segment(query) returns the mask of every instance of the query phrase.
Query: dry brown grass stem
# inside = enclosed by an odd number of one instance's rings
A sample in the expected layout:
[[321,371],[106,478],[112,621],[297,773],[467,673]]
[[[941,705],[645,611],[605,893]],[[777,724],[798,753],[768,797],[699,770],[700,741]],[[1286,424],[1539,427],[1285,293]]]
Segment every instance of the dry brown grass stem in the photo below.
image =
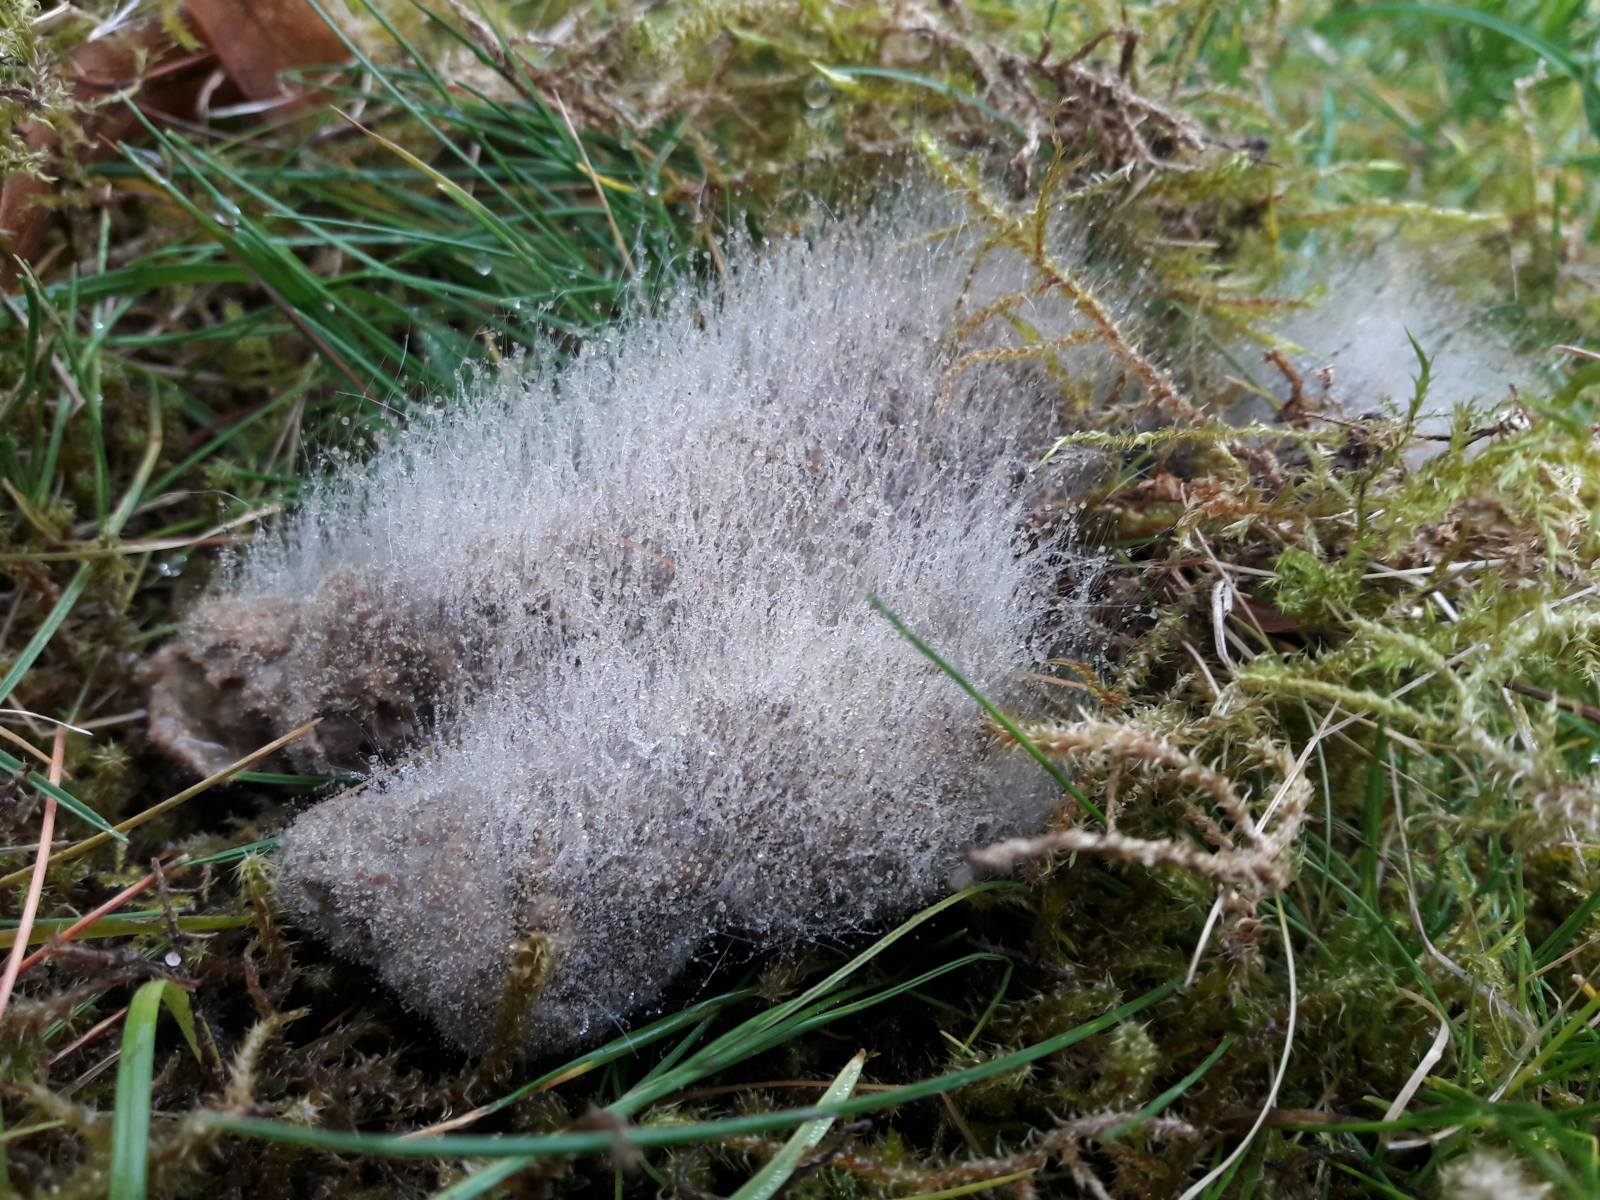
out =
[[[47,870],[57,808],[57,802],[53,796],[46,795],[43,812],[37,856],[33,867],[19,874],[31,873],[31,879],[15,938],[0,984],[0,1020],[4,1016],[25,957]],[[59,785],[63,773],[66,727],[57,726],[48,777],[50,785]]]
[[[48,955],[53,947],[70,941],[96,922],[109,914],[157,882],[157,876],[152,872],[90,912],[52,938],[50,942],[23,960],[18,971],[19,976]],[[19,929],[19,942],[26,941],[26,935]]]
[[[308,732],[322,722],[318,718],[273,741],[187,789],[112,827],[119,833],[124,833],[172,809],[218,784],[223,782]],[[100,833],[64,849],[49,858],[49,867],[81,856],[112,840],[113,834]],[[31,869],[22,869],[0,878],[0,887],[8,886],[26,877]]]

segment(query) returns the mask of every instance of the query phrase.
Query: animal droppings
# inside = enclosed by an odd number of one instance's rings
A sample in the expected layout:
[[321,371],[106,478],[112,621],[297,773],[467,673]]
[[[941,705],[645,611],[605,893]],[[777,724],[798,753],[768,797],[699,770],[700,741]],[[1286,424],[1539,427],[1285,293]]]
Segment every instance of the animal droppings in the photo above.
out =
[[[324,724],[290,751],[298,769],[347,769],[424,741],[432,744],[356,792],[305,812],[283,837],[281,898],[300,923],[380,975],[452,1040],[479,1051],[507,1037],[541,1051],[615,1035],[718,933],[770,947],[879,924],[942,892],[966,847],[1039,827],[1056,802],[1049,778],[1024,756],[991,747],[978,708],[867,604],[874,591],[994,698],[1024,705],[1021,680],[1070,638],[1082,607],[1063,582],[1073,561],[1061,502],[1033,469],[1059,431],[1060,387],[1036,360],[1000,361],[947,379],[956,310],[1018,283],[1002,262],[972,274],[972,256],[947,240],[898,248],[882,223],[771,246],[727,279],[715,304],[686,291],[561,368],[509,363],[442,416],[404,430],[366,466],[321,484],[275,545],[238,566],[154,664],[151,731],[163,747],[203,772],[316,715]],[[518,971],[517,1008],[509,1025],[501,1000]]]

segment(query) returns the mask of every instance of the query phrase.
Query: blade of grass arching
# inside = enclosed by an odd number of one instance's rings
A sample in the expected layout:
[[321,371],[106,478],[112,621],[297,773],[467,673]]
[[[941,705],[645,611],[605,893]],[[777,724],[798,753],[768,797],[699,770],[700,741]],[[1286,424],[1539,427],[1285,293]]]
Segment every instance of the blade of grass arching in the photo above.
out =
[[548,266],[537,259],[512,227],[458,184],[397,144],[366,128],[340,110],[334,109],[336,113],[365,135],[392,152],[429,178],[486,229],[497,237],[526,268],[546,277],[551,286],[555,286],[555,276]]
[[[516,212],[545,238],[552,239],[569,265],[588,272],[590,266],[573,239],[565,235],[553,218],[564,210],[561,202],[545,181],[566,183],[589,182],[573,157],[556,158],[554,152],[568,150],[568,144],[557,129],[555,116],[542,101],[536,110],[545,120],[538,126],[475,89],[467,89],[490,112],[500,114],[508,128],[477,140],[493,164],[512,182],[532,193],[542,204],[531,208],[514,201]],[[459,128],[460,120],[452,121],[448,111],[436,109],[425,101],[417,101],[418,110],[437,120]],[[531,154],[528,158],[512,160],[499,149],[502,139]],[[609,255],[610,247],[603,241],[596,241],[596,248]],[[598,210],[584,209],[580,214],[590,218],[599,215]],[[497,189],[509,199],[513,196],[495,181]],[[549,157],[537,157],[540,150]]]
[[310,377],[303,377],[295,385],[283,391],[270,402],[242,420],[235,422],[165,473],[150,490],[159,495],[191,469],[208,458],[239,433],[263,420],[275,411],[292,402],[307,390],[313,381]]
[[191,867],[208,863],[221,864],[236,861],[254,854],[266,854],[278,848],[281,839],[273,837],[249,843],[197,859],[188,860],[187,865]]
[[[1371,930],[1394,950],[1397,963],[1403,963],[1411,972],[1422,990],[1441,1011],[1447,1007],[1435,992],[1427,975],[1418,960],[1418,955],[1402,944],[1389,922],[1354,889],[1331,873],[1323,876],[1341,895],[1348,904],[1366,918]],[[1314,833],[1307,833],[1308,839],[1314,844],[1322,840]],[[1350,961],[1350,956],[1346,954],[1344,962]]]
[[983,695],[912,630],[873,593],[866,596],[872,607],[887,619],[903,637],[965,691],[1052,776],[1061,787],[1097,819],[1105,823],[1105,816],[1064,774],[1013,721]]
[[[802,1124],[775,1155],[734,1193],[730,1200],[770,1200],[789,1180],[805,1156],[813,1150],[825,1135],[832,1122],[832,1118],[820,1118]],[[827,1107],[848,1099],[858,1081],[866,1060],[866,1052],[857,1053],[831,1083],[821,1098],[820,1106]]]
[[[537,223],[537,219],[520,205],[516,198],[478,164],[473,162],[467,152],[441,130],[416,101],[397,85],[392,75],[373,62],[359,45],[340,31],[337,23],[328,20],[353,56],[390,94],[407,112],[449,149],[462,164],[525,218]],[[408,55],[437,94],[448,104],[453,104],[451,89],[431,68],[431,56],[420,51],[409,42],[381,11],[365,0],[361,0],[361,7],[380,23],[399,48]],[[308,0],[312,7],[327,21],[327,15],[316,0]]]
[[547,1090],[633,1053],[692,1024],[706,1022],[727,1005],[756,995],[756,988],[743,988],[699,1003],[629,1033],[579,1057],[531,1081],[499,1099],[434,1126],[402,1135],[411,1138],[441,1134],[474,1122],[501,1110],[527,1095]]
[[700,1022],[670,1051],[653,1067],[646,1073],[640,1083],[647,1082],[672,1069],[701,1039],[709,1029],[714,1019],[715,1013]]
[[[186,142],[147,123],[146,127],[159,144],[218,205],[230,211],[235,227],[231,230],[199,207],[172,182],[147,164],[142,156],[124,147],[124,154],[155,185],[189,213],[203,229],[233,255],[325,355],[357,385],[358,390],[383,408],[385,402],[371,395],[355,368],[359,367],[373,383],[390,377],[383,363],[371,357],[365,346],[378,353],[394,349],[392,340],[353,310],[344,298],[330,291],[319,277],[246,214],[239,210],[195,164],[195,156],[236,183],[219,162],[188,146]],[[344,323],[361,341],[345,336],[344,327],[327,321],[329,313],[343,317]],[[402,390],[391,384],[392,398]]]
[[1600,1009],[1600,993],[1596,993],[1574,1016],[1570,1018],[1556,1035],[1545,1042],[1533,1059],[1515,1073],[1501,1094],[1505,1097],[1512,1097],[1539,1074],[1545,1063],[1581,1030],[1587,1030],[1588,1022]]
[[1002,980],[993,997],[971,1032],[962,1044],[969,1049],[991,1019],[1006,995],[1014,974],[1015,962],[1002,956],[1004,964]]
[[[384,352],[390,351],[396,340],[379,329],[386,320],[392,329],[450,342],[453,351],[439,360],[456,364],[482,350],[469,338],[459,337],[447,322],[451,313],[475,326],[486,321],[514,340],[526,340],[525,331],[496,320],[495,312],[512,300],[551,294],[548,287],[523,279],[521,272],[497,272],[500,290],[491,292],[437,276],[452,265],[427,258],[429,250],[457,257],[471,241],[466,233],[455,237],[409,222],[398,224],[384,213],[362,217],[362,210],[344,199],[334,199],[358,219],[305,218],[268,197],[269,210],[282,220],[293,220],[314,235],[307,239],[278,239],[336,249],[365,268],[328,279],[320,284],[338,301],[325,301],[320,310],[353,313],[357,305],[364,313],[357,332],[365,342],[378,344]],[[448,387],[451,379],[427,362],[419,362],[411,372],[418,384],[438,390]],[[445,219],[434,222],[447,228],[461,216],[452,206]],[[422,257],[417,273],[404,270],[407,261]],[[397,284],[406,293],[402,299],[388,294]],[[420,307],[410,298],[420,295],[424,303]],[[430,311],[442,305],[445,312]]]
[[[62,394],[57,397],[55,411],[42,457],[37,466],[29,499],[35,507],[42,505],[49,493],[72,405],[69,396]],[[24,286],[32,297],[38,298],[39,286],[30,269],[22,273]],[[55,322],[59,335],[52,344],[60,344],[65,348],[68,343],[67,330],[57,316]],[[44,407],[43,387],[38,387],[39,396],[36,402],[36,412],[42,414]],[[56,362],[53,349],[46,349],[45,362],[53,367]],[[47,369],[45,364],[40,364],[41,372]]]
[[1546,1070],[1530,1078],[1523,1086],[1531,1089],[1535,1089],[1547,1083],[1557,1083],[1568,1090],[1572,1090],[1569,1077],[1575,1072],[1600,1062],[1600,1045],[1590,1045],[1573,1054],[1566,1056]]
[[8,698],[31,667],[84,591],[89,579],[90,565],[84,562],[75,574],[44,621],[39,627],[16,661],[0,681],[0,703]]
[[172,1013],[197,1061],[201,1060],[188,998],[180,987],[168,980],[151,980],[140,987],[129,1005],[118,1066],[108,1200],[144,1200],[147,1188],[147,1164],[155,1029],[163,1004]]
[[[899,1088],[852,1098],[827,1108],[810,1107],[677,1125],[630,1126],[624,1133],[628,1144],[641,1149],[687,1145],[792,1127],[808,1120],[852,1116],[901,1106],[1015,1070],[1102,1032],[1177,993],[1180,981],[1173,980],[1065,1033],[984,1063]],[[313,1147],[324,1151],[418,1159],[448,1159],[523,1156],[545,1158],[609,1152],[615,1147],[616,1130],[586,1131],[527,1136],[465,1135],[422,1138],[406,1135],[349,1133],[311,1128],[293,1122],[242,1118],[207,1112],[197,1118],[208,1129],[275,1142]]]
[[[594,274],[579,250],[580,240],[618,269],[605,280],[607,291],[615,294],[628,272],[627,237],[608,237],[585,221],[575,231],[556,228],[550,218],[559,211],[586,218],[602,215],[597,209],[566,210],[541,180],[546,177],[565,182],[584,180],[602,189],[602,202],[612,226],[633,224],[633,238],[647,237],[662,262],[669,261],[668,245],[677,229],[659,196],[635,208],[618,200],[640,201],[638,190],[605,175],[593,176],[588,144],[563,137],[561,126],[512,53],[503,64],[495,62],[482,49],[436,15],[423,9],[429,20],[517,87],[532,103],[527,106],[504,104],[462,82],[448,87],[379,10],[373,13],[401,48],[420,60],[422,70],[414,82],[428,85],[444,102],[442,107],[397,85],[414,77],[393,71],[381,76],[385,85],[413,116],[439,137],[474,179],[483,182],[513,208],[519,219],[539,230],[538,244],[552,262],[564,259],[588,276]],[[464,152],[460,143],[471,140],[482,150],[485,162],[498,168],[512,188]],[[592,314],[584,312],[560,292],[557,297],[585,327],[595,323]],[[519,188],[531,190],[544,206],[525,207],[516,196]],[[478,99],[480,111],[467,110],[459,98],[462,90]],[[501,153],[501,142],[520,149],[514,160]],[[645,210],[655,213],[660,230],[640,214]],[[593,140],[597,151],[607,142],[598,134]],[[636,152],[625,154],[642,167]],[[492,117],[498,117],[504,127],[496,127]],[[446,126],[453,132],[449,138],[442,131]],[[351,49],[361,58],[359,46]]]
[[[454,255],[471,248],[471,234],[452,236],[437,231],[454,227],[461,218],[461,207],[435,205],[426,197],[397,188],[379,190],[392,202],[388,211],[362,204],[334,189],[323,189],[324,199],[350,212],[354,220],[307,219],[284,207],[282,202],[261,192],[235,171],[228,176],[285,220],[293,220],[369,268],[378,278],[429,294],[443,285],[440,280],[401,271],[399,267],[431,247]],[[567,265],[587,271],[587,266],[556,227],[550,225],[533,244],[520,237],[508,223],[506,227],[531,258],[538,287],[518,285],[522,294],[555,294],[561,284],[549,262],[554,258],[571,258]],[[491,234],[493,246],[503,241],[502,235],[479,222],[479,227]],[[394,253],[367,253],[366,244]],[[495,295],[494,302],[504,302],[505,295]],[[407,174],[407,180],[415,182],[418,176]],[[382,298],[379,292],[370,298],[375,302]],[[512,252],[511,261],[521,261]]]
[[1377,3],[1346,10],[1323,18],[1315,23],[1315,28],[1322,32],[1371,17],[1394,16],[1418,17],[1432,21],[1457,21],[1478,26],[1518,42],[1566,73],[1580,89],[1584,112],[1592,133],[1600,138],[1600,86],[1596,86],[1592,68],[1586,68],[1563,49],[1536,32],[1489,12],[1446,4]]
[[833,998],[816,1006],[816,1011],[801,1014],[794,1019],[767,1032],[765,1036],[766,1045],[777,1045],[844,1017],[873,1007],[901,995],[914,992],[923,985],[950,973],[981,961],[1010,963],[1009,959],[989,953],[974,953],[933,968],[915,977],[846,1003],[851,993],[843,993],[837,1000]]
[[746,1022],[716,1040],[676,1069],[637,1084],[607,1109],[615,1115],[624,1118],[655,1101],[755,1052],[751,1047],[768,1045],[765,1035],[837,993],[854,974],[891,945],[940,912],[979,893],[997,888],[995,884],[981,884],[967,888],[919,912],[806,992]]
[[[94,276],[79,285],[79,301],[97,301],[110,296],[141,296],[173,286],[204,283],[243,283],[248,278],[236,264],[224,262],[208,262],[188,264],[136,264]],[[53,284],[44,289],[52,298],[64,298],[65,285]],[[0,313],[0,333],[8,331],[10,322]]]
[[104,534],[111,538],[117,537],[142,498],[163,446],[163,430],[161,414],[161,384],[152,378],[149,390],[147,440],[145,452],[123,497],[104,525]]
[[[349,318],[354,315],[333,296],[314,275],[241,214],[237,222],[239,235],[230,232],[220,223],[206,214],[169,180],[124,149],[154,185],[162,189],[243,265],[247,274],[263,287],[308,338],[366,394],[366,386],[348,364],[352,361],[365,368],[374,381],[387,376],[363,351],[312,313],[341,312]],[[173,141],[162,142],[217,202],[231,204],[176,149]],[[382,334],[374,329],[369,331],[375,344],[385,344]]]
[[[867,994],[867,989],[857,987],[837,992],[780,1024],[759,1032],[750,1031],[747,1024],[734,1031],[734,1035],[746,1035],[733,1048],[721,1054],[692,1059],[683,1068],[671,1074],[653,1072],[607,1110],[616,1115],[626,1115],[636,1111],[731,1065],[785,1044],[850,1015],[867,1010],[902,995],[915,994],[922,985],[979,961],[1010,961],[991,954],[979,953],[940,965],[916,977]],[[645,1100],[635,1101],[642,1094]]]

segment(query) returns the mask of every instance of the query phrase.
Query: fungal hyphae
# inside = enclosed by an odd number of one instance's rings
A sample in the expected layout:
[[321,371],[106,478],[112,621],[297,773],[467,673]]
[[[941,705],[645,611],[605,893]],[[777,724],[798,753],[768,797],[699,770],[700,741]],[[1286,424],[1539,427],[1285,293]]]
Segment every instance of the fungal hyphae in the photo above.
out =
[[152,733],[169,750],[205,771],[313,716],[324,722],[291,750],[300,769],[348,769],[385,754],[395,763],[359,792],[312,807],[283,836],[281,896],[300,924],[368,964],[453,1040],[479,1050],[505,1032],[497,1006],[515,972],[536,976],[517,1036],[539,1050],[566,1046],[622,1028],[718,932],[768,947],[875,925],[943,892],[967,847],[1042,824],[1059,794],[1034,762],[991,744],[980,709],[867,604],[875,592],[995,699],[1025,708],[1022,680],[1073,635],[1081,611],[1063,504],[1064,466],[1037,467],[1060,428],[1061,386],[1037,358],[987,361],[951,376],[957,319],[1025,278],[994,257],[974,274],[971,248],[881,222],[760,248],[711,296],[684,291],[558,368],[508,363],[433,420],[404,429],[365,466],[325,481],[282,532],[229,573],[153,666]]

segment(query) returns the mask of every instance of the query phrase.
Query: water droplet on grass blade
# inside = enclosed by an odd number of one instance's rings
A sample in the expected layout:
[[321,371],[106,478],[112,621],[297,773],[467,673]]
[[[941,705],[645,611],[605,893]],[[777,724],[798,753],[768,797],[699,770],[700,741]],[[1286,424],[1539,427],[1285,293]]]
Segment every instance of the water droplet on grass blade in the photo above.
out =
[[823,75],[817,75],[807,83],[803,91],[803,98],[807,106],[814,110],[825,108],[831,103],[835,92],[833,85]]

